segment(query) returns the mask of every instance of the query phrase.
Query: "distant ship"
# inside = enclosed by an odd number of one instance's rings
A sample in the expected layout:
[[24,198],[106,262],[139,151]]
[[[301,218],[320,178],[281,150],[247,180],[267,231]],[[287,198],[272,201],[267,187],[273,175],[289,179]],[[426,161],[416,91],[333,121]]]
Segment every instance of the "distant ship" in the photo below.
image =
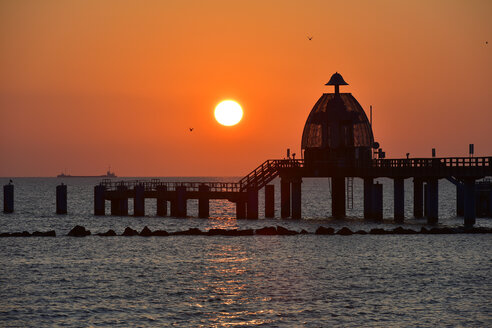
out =
[[116,174],[109,169],[106,173],[105,175],[91,176],[77,176],[63,173],[63,171],[61,174],[57,175],[57,178],[115,178],[117,177]]

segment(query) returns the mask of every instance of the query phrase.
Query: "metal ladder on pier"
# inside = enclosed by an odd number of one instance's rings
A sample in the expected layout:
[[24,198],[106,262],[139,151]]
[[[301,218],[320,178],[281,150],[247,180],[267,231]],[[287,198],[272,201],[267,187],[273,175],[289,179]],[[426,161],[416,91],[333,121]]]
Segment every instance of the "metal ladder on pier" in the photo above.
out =
[[346,205],[347,209],[353,209],[353,177],[346,177]]

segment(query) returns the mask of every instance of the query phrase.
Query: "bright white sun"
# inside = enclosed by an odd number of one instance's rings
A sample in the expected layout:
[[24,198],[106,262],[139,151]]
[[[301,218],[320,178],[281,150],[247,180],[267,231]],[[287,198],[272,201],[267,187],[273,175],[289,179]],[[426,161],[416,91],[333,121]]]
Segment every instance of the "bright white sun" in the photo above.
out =
[[226,126],[231,126],[235,125],[241,121],[243,115],[243,111],[240,105],[236,102],[232,100],[226,100],[221,102],[216,106],[214,114],[217,121],[219,123]]

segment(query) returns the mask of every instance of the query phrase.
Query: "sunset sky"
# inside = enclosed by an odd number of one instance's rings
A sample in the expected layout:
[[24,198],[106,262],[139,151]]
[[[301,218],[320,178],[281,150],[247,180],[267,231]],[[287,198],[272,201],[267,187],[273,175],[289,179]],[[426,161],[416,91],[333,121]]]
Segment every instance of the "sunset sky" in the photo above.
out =
[[[323,92],[333,92],[325,84],[336,70],[351,85],[340,88],[342,92],[351,92],[367,112],[373,106],[375,137],[390,158],[429,156],[435,147],[439,156],[467,156],[469,143],[474,143],[476,156],[492,155],[492,0],[432,1],[266,1],[214,1],[99,1],[0,0],[0,176],[55,176],[63,170],[71,174],[104,174],[109,164],[119,176],[243,176],[267,159],[283,158],[287,147],[299,154],[303,126],[311,109]],[[226,127],[215,122],[214,107],[224,99],[233,99],[243,106],[244,116],[238,126]]]

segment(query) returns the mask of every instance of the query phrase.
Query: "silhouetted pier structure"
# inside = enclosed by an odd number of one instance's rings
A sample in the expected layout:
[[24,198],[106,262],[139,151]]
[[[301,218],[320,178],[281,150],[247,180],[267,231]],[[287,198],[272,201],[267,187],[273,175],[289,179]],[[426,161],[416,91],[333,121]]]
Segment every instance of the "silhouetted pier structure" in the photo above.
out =
[[[385,159],[383,151],[373,137],[372,127],[362,107],[350,93],[339,93],[339,85],[347,85],[339,73],[335,73],[327,84],[335,86],[335,93],[324,93],[311,110],[304,128],[301,145],[304,159],[267,160],[237,183],[205,182],[167,182],[156,179],[114,182],[108,178],[95,187],[94,211],[96,215],[105,215],[105,200],[111,201],[111,215],[128,215],[128,198],[134,198],[134,216],[144,215],[145,198],[155,198],[157,202],[157,215],[165,216],[170,202],[170,216],[185,217],[187,213],[187,199],[198,199],[199,217],[209,217],[209,199],[226,199],[236,204],[236,218],[258,219],[258,191],[265,187],[265,217],[274,217],[274,186],[269,184],[275,177],[280,177],[280,198],[281,218],[301,218],[302,178],[331,178],[332,216],[340,219],[346,216],[348,178],[361,178],[364,182],[364,218],[374,220],[383,219],[383,190],[381,184],[374,183],[375,179],[383,177],[394,180],[394,220],[402,223],[404,219],[404,179],[413,178],[413,213],[416,218],[427,217],[428,224],[436,224],[438,220],[439,179],[447,179],[457,185],[457,215],[464,215],[464,226],[473,226],[476,216],[477,180],[492,176],[492,157],[462,157]],[[492,190],[481,188],[480,199],[485,205],[481,206],[492,216]],[[379,158],[374,159],[375,150]]]

